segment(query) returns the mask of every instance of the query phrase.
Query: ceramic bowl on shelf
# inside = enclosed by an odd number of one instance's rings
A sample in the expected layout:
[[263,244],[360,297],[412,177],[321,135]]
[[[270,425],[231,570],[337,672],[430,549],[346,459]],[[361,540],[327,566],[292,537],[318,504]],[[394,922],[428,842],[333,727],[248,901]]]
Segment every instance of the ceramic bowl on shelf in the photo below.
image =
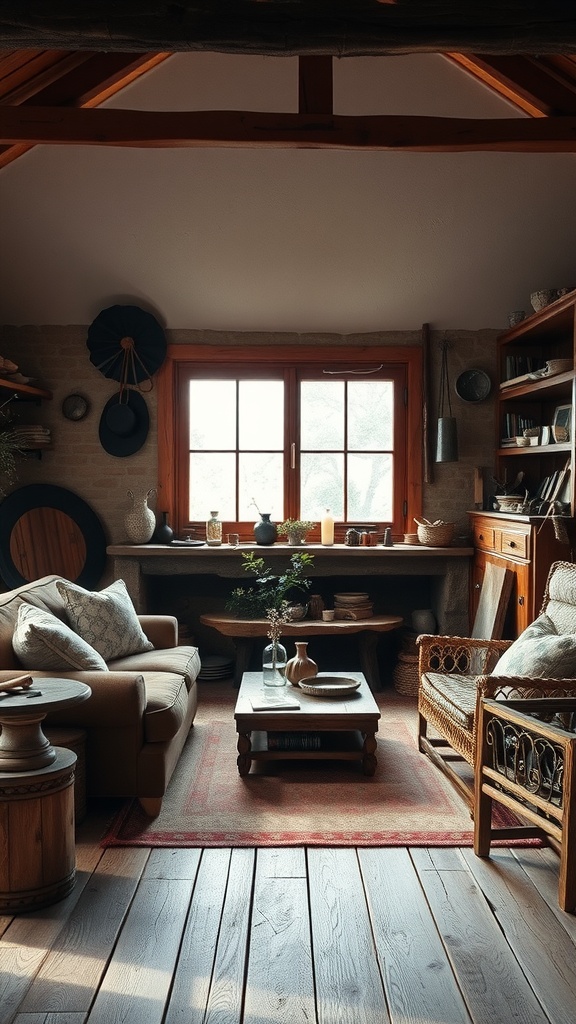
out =
[[504,512],[516,512],[519,506],[521,506],[524,501],[524,495],[519,495],[495,495],[494,499],[498,506],[498,510]]
[[525,436],[516,436],[515,440],[518,447],[528,447],[530,444],[530,438]]

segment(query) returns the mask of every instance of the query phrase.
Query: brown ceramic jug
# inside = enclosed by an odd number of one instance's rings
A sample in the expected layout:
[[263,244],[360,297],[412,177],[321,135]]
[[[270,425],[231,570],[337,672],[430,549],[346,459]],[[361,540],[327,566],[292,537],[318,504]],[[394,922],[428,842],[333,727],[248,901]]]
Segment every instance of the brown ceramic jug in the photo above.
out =
[[299,680],[308,677],[315,676],[318,672],[318,665],[307,655],[307,642],[295,642],[296,650],[296,655],[287,662],[285,672],[286,679],[294,686],[298,686]]

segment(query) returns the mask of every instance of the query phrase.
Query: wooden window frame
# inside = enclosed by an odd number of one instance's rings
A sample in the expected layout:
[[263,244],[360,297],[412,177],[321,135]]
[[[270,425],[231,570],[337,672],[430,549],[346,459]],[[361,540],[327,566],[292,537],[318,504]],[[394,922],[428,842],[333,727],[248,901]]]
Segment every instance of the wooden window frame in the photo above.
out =
[[[180,391],[181,370],[184,364],[193,362],[210,363],[214,368],[214,376],[218,377],[218,370],[231,365],[253,366],[259,373],[279,364],[316,364],[322,362],[333,370],[373,366],[381,363],[403,365],[406,373],[407,389],[406,432],[406,463],[404,532],[411,532],[414,517],[422,515],[423,437],[422,397],[423,393],[422,349],[415,346],[339,346],[335,348],[312,346],[226,346],[169,344],[165,360],[158,374],[158,510],[166,511],[177,537],[189,529],[189,522],[183,520],[183,476],[181,452],[188,449],[187,435],[187,408],[183,406]],[[335,540],[340,543],[344,538],[344,524],[336,524]],[[319,527],[317,538],[314,533],[309,537],[312,542],[319,539]],[[290,491],[287,483],[286,500],[290,501]],[[399,531],[393,535],[400,539]]]

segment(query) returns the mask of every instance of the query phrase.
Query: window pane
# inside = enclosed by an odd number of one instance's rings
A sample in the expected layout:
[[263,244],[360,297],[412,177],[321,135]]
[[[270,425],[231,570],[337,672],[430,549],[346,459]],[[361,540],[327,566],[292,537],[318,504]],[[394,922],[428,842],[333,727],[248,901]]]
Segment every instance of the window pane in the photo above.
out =
[[335,453],[309,454],[304,453],[301,457],[301,518],[319,521],[326,508],[330,508],[335,519],[342,521],[344,516],[344,458],[342,454]]
[[348,455],[348,520],[365,522],[391,520],[393,507],[393,456],[387,455]]
[[352,450],[391,450],[393,446],[393,405],[394,389],[392,381],[372,380],[368,381],[353,381],[348,384],[348,448]]
[[232,380],[207,380],[197,379],[190,382],[190,449],[195,450],[229,450],[236,448],[236,383]]
[[258,520],[257,508],[266,513],[271,513],[272,520],[277,523],[284,521],[283,470],[283,454],[279,453],[249,453],[241,454],[239,460],[239,520]]
[[233,453],[191,453],[189,464],[189,517],[191,521],[208,519],[210,510],[217,510],[221,519],[236,521],[235,498],[235,457]]
[[301,438],[300,445],[302,450],[325,450],[342,449],[344,445],[344,383],[340,381],[303,381],[300,386],[301,400]]
[[239,449],[259,450],[266,449],[283,450],[284,410],[284,385],[282,380],[270,380],[266,381],[241,381],[239,385]]

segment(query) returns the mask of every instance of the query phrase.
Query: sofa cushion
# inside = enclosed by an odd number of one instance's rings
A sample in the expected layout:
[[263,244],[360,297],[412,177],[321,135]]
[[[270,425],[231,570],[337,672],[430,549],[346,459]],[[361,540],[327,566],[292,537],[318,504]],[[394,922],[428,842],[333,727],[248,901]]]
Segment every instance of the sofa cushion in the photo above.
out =
[[71,671],[70,669],[107,671],[106,663],[100,655],[68,626],[49,612],[25,603],[21,603],[18,610],[16,626],[13,635],[13,649],[23,667],[29,670]]
[[560,679],[576,677],[576,633],[559,634],[553,622],[548,615],[542,614],[534,622],[529,625],[503,654],[492,671],[492,675]]
[[144,738],[147,743],[168,742],[178,731],[186,716],[188,704],[188,689],[182,676],[166,672],[149,672],[144,677],[144,681],[146,693],[146,709],[144,719]]
[[126,658],[117,659],[110,662],[109,667],[111,671],[136,671],[144,673],[153,672],[167,672],[180,675],[185,679],[188,691],[192,686],[200,672],[201,664],[198,649],[191,646],[182,646],[159,650],[154,650],[132,655]]
[[18,609],[23,602],[39,607],[56,615],[66,622],[66,615],[62,600],[54,584],[59,577],[52,575],[14,589],[0,595],[0,665],[4,668],[9,668],[18,664],[13,652],[12,641],[12,636],[16,626]]
[[154,648],[142,630],[139,620],[123,580],[117,580],[107,588],[99,592],[90,592],[71,582],[62,579],[57,581],[56,586],[64,602],[69,623],[75,631],[101,655],[106,662]]

